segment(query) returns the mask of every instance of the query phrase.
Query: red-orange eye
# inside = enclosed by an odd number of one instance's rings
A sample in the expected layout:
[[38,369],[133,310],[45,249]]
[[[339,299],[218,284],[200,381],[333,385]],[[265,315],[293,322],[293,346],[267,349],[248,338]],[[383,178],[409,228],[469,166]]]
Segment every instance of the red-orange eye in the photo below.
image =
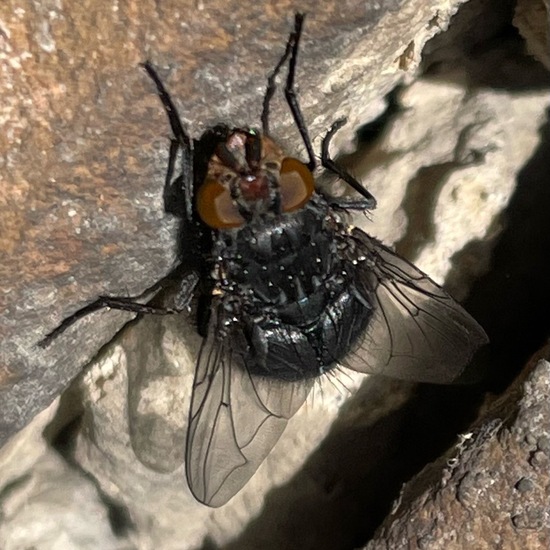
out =
[[197,194],[197,210],[200,217],[206,224],[215,229],[225,229],[238,227],[244,224],[245,222],[231,198],[230,193],[223,185],[216,180],[206,180],[199,188]]
[[306,165],[294,158],[287,157],[282,160],[280,175],[280,189],[282,205],[282,210],[286,212],[297,210],[303,206],[310,198],[314,191],[314,180],[313,175]]

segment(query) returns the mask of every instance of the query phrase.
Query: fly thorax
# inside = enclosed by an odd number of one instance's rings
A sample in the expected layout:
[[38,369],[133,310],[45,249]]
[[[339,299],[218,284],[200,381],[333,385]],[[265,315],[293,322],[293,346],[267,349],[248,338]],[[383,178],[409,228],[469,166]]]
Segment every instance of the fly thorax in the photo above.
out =
[[276,308],[282,320],[303,324],[316,317],[325,308],[328,301],[338,295],[345,284],[346,272],[338,250],[338,242],[333,231],[333,220],[328,218],[324,201],[317,199],[296,212],[247,224],[241,229],[220,233],[218,249],[220,253],[219,272],[223,277],[226,292],[238,293],[250,309],[266,310]]

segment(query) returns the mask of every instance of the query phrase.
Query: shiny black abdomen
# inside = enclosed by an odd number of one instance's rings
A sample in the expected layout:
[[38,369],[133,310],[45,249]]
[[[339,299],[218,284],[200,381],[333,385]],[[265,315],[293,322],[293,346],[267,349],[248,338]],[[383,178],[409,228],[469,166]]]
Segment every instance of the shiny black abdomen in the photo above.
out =
[[241,352],[251,373],[286,380],[297,380],[316,376],[331,368],[348,353],[356,339],[364,330],[372,315],[368,297],[359,295],[354,284],[354,268],[342,252],[346,239],[343,229],[324,199],[317,195],[301,209],[295,212],[250,223],[239,229],[220,232],[218,242],[214,247],[215,274],[223,296],[222,302],[228,318],[235,319],[233,330],[241,333],[234,340],[247,342]]

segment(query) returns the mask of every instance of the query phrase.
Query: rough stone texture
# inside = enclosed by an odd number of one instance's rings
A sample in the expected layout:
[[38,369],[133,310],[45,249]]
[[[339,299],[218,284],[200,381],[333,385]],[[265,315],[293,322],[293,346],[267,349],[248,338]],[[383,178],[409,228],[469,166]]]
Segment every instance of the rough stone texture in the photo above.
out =
[[[0,274],[2,279],[0,318],[0,391],[3,414],[0,423],[0,442],[27,423],[31,417],[50,403],[129,316],[114,312],[99,313],[84,320],[45,352],[36,348],[36,342],[70,313],[100,294],[133,295],[143,292],[169,271],[174,261],[174,220],[162,213],[161,197],[168,145],[168,125],[152,86],[137,65],[148,58],[159,68],[194,136],[215,121],[257,124],[266,75],[282,52],[296,4],[276,1],[248,5],[237,2],[120,2],[110,5],[94,1],[72,4],[3,1],[0,11],[0,58],[3,88],[1,110],[0,161],[3,193],[0,205]],[[344,10],[339,2],[301,2],[299,8],[309,13],[298,75],[304,113],[314,137],[320,137],[336,116],[348,115],[351,121],[334,146],[348,142],[355,128],[384,107],[379,98],[416,68],[422,43],[445,28],[450,16],[462,1],[389,0],[373,4],[357,1],[347,2]],[[275,103],[273,129],[290,149],[299,150],[299,138],[281,101]],[[407,64],[399,61],[406,51]]]
[[514,23],[518,28],[520,32],[525,39],[527,44],[528,51],[550,70],[550,2],[547,0],[519,0],[515,12]]
[[[121,6],[102,26],[117,22],[109,37],[80,55],[77,71],[42,53],[42,66],[52,63],[50,78],[75,90],[62,98],[66,110],[88,107],[85,121],[74,113],[65,119],[57,101],[54,120],[24,138],[28,148],[11,144],[7,158],[19,158],[18,168],[44,172],[54,165],[62,176],[42,188],[37,179],[8,169],[13,195],[21,199],[8,209],[25,226],[40,234],[43,258],[35,264],[16,259],[37,242],[14,236],[9,262],[0,264],[11,280],[3,330],[12,334],[1,351],[2,362],[19,378],[4,377],[1,410],[7,433],[25,422],[58,392],[123,321],[111,312],[84,321],[39,358],[30,345],[70,311],[100,293],[139,293],[167,272],[173,259],[172,221],[162,216],[160,200],[166,157],[167,125],[152,89],[134,65],[145,56],[165,69],[166,80],[195,133],[217,119],[254,123],[250,105],[259,105],[267,72],[279,55],[290,24],[292,8],[280,2],[254,6],[258,17],[244,16],[229,3],[218,10],[196,4],[177,18],[167,4]],[[292,421],[275,449],[246,488],[221,510],[207,509],[190,498],[181,466],[194,354],[198,343],[182,319],[145,319],[132,325],[107,347],[72,387],[70,398],[85,407],[75,451],[64,454],[96,479],[99,493],[79,478],[91,504],[79,514],[51,488],[49,478],[62,485],[67,463],[50,459],[48,447],[38,446],[47,468],[23,463],[14,480],[27,468],[43,492],[12,492],[9,479],[0,485],[3,507],[16,510],[11,495],[32,507],[46,493],[68,506],[35,508],[35,540],[23,539],[38,549],[53,548],[41,523],[66,524],[73,549],[83,550],[114,545],[103,510],[98,511],[97,530],[88,543],[75,535],[101,493],[127,514],[116,542],[123,548],[194,548],[206,539],[233,548],[352,548],[365,538],[379,514],[377,497],[395,490],[392,466],[407,462],[396,449],[414,415],[403,405],[413,391],[408,384],[368,379],[351,401],[340,383],[353,390],[359,380],[325,381]],[[401,92],[403,106],[363,161],[354,164],[381,204],[370,221],[359,218],[355,221],[414,259],[440,282],[451,268],[454,295],[462,299],[471,280],[487,268],[488,249],[502,227],[497,219],[513,191],[517,174],[538,145],[538,130],[549,102],[547,89],[510,90],[487,81],[510,73],[520,81],[531,69],[519,70],[504,48],[474,58],[454,59],[444,47],[430,54],[441,69]],[[399,80],[412,80],[425,38],[443,29],[454,3],[394,2],[375,13],[365,11],[365,2],[311,9],[300,64],[299,80],[305,115],[317,137],[339,113],[352,115],[349,132],[384,106],[378,99]],[[471,2],[464,6],[469,13],[456,35],[477,27],[474,21],[498,21],[499,2]],[[97,31],[89,22],[100,17],[92,4],[70,23],[87,37]],[[30,523],[26,515],[13,514],[3,527],[14,541]],[[46,135],[38,168],[27,160],[38,150],[34,140],[49,128],[60,128],[57,141]],[[38,264],[68,269],[60,275],[37,277],[36,288],[28,283]],[[292,148],[298,142],[282,114],[275,129]],[[161,370],[149,371],[147,359],[151,353],[162,353]],[[25,443],[32,449],[43,426],[38,418]],[[63,405],[54,422],[64,425],[73,417]],[[27,10],[20,25],[33,27],[36,13]],[[66,192],[76,213],[60,213]],[[88,77],[102,89],[102,95],[86,91]],[[481,237],[484,241],[472,251],[465,244]],[[110,154],[97,157],[97,139]],[[47,286],[48,299],[37,300],[38,291]],[[53,102],[48,84],[37,87]],[[450,404],[434,414],[451,415]],[[103,167],[89,171],[93,157]],[[69,477],[67,495],[72,493],[75,478]],[[29,69],[17,77],[35,78]],[[185,346],[175,335],[189,335]],[[53,203],[55,219],[46,217]],[[68,161],[57,149],[75,156]],[[25,182],[26,195],[15,184]],[[101,265],[93,264],[101,250]],[[179,20],[189,25],[181,32]]]
[[2,550],[20,550],[24,548],[44,548],[59,550],[87,548],[100,548],[106,550],[122,550],[129,547],[127,541],[120,541],[113,532],[108,516],[108,509],[92,481],[86,478],[53,450],[41,434],[57,413],[58,403],[57,399],[50,407],[35,417],[34,421],[12,438],[0,451],[0,538]]
[[426,550],[475,548],[481,550],[496,548],[542,550],[550,547],[550,400],[550,363],[542,359],[518,384],[511,388],[503,400],[492,410],[468,433],[463,435],[442,471],[440,463],[427,469],[403,488],[402,494],[393,511],[375,537],[365,548],[369,550],[386,550],[403,547]]
[[[386,242],[395,243],[396,250],[406,257],[414,259],[415,263],[437,281],[442,282],[454,264],[453,255],[473,240],[485,240],[488,246],[496,235],[488,233],[488,229],[505,207],[516,184],[515,174],[531,155],[539,140],[537,132],[545,107],[550,104],[547,90],[523,94],[509,94],[496,90],[481,89],[469,90],[465,74],[455,74],[456,81],[450,82],[427,78],[416,82],[406,89],[399,96],[404,111],[387,127],[383,143],[366,155],[354,169],[355,173],[363,174],[375,196],[383,197],[371,220],[363,221],[362,228]],[[483,272],[490,248],[477,249],[473,276],[478,276]],[[453,293],[457,298],[465,298],[469,284],[456,284]],[[464,270],[465,266],[459,264],[458,268]]]

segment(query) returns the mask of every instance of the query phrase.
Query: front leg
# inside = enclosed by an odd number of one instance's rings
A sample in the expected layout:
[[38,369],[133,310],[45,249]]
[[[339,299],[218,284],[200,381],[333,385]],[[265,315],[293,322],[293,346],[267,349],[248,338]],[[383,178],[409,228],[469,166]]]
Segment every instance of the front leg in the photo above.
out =
[[350,200],[347,207],[346,204],[347,199],[336,199],[330,198],[329,202],[337,207],[368,210],[376,208],[376,200],[372,194],[359,182],[342,168],[336,164],[330,156],[329,149],[330,143],[333,137],[340,128],[346,123],[346,119],[342,118],[334,122],[326,134],[322,141],[321,160],[321,165],[344,181],[360,194],[362,198]]
[[[157,92],[165,110],[173,135],[171,142],[168,167],[166,177],[164,198],[166,211],[184,218],[190,223],[193,219],[193,190],[194,174],[193,151],[193,142],[184,129],[177,109],[163,83],[153,67],[148,61],[141,65],[155,84]],[[173,181],[173,177],[178,151],[181,151],[181,174]],[[182,199],[184,204],[178,204],[177,199]]]

